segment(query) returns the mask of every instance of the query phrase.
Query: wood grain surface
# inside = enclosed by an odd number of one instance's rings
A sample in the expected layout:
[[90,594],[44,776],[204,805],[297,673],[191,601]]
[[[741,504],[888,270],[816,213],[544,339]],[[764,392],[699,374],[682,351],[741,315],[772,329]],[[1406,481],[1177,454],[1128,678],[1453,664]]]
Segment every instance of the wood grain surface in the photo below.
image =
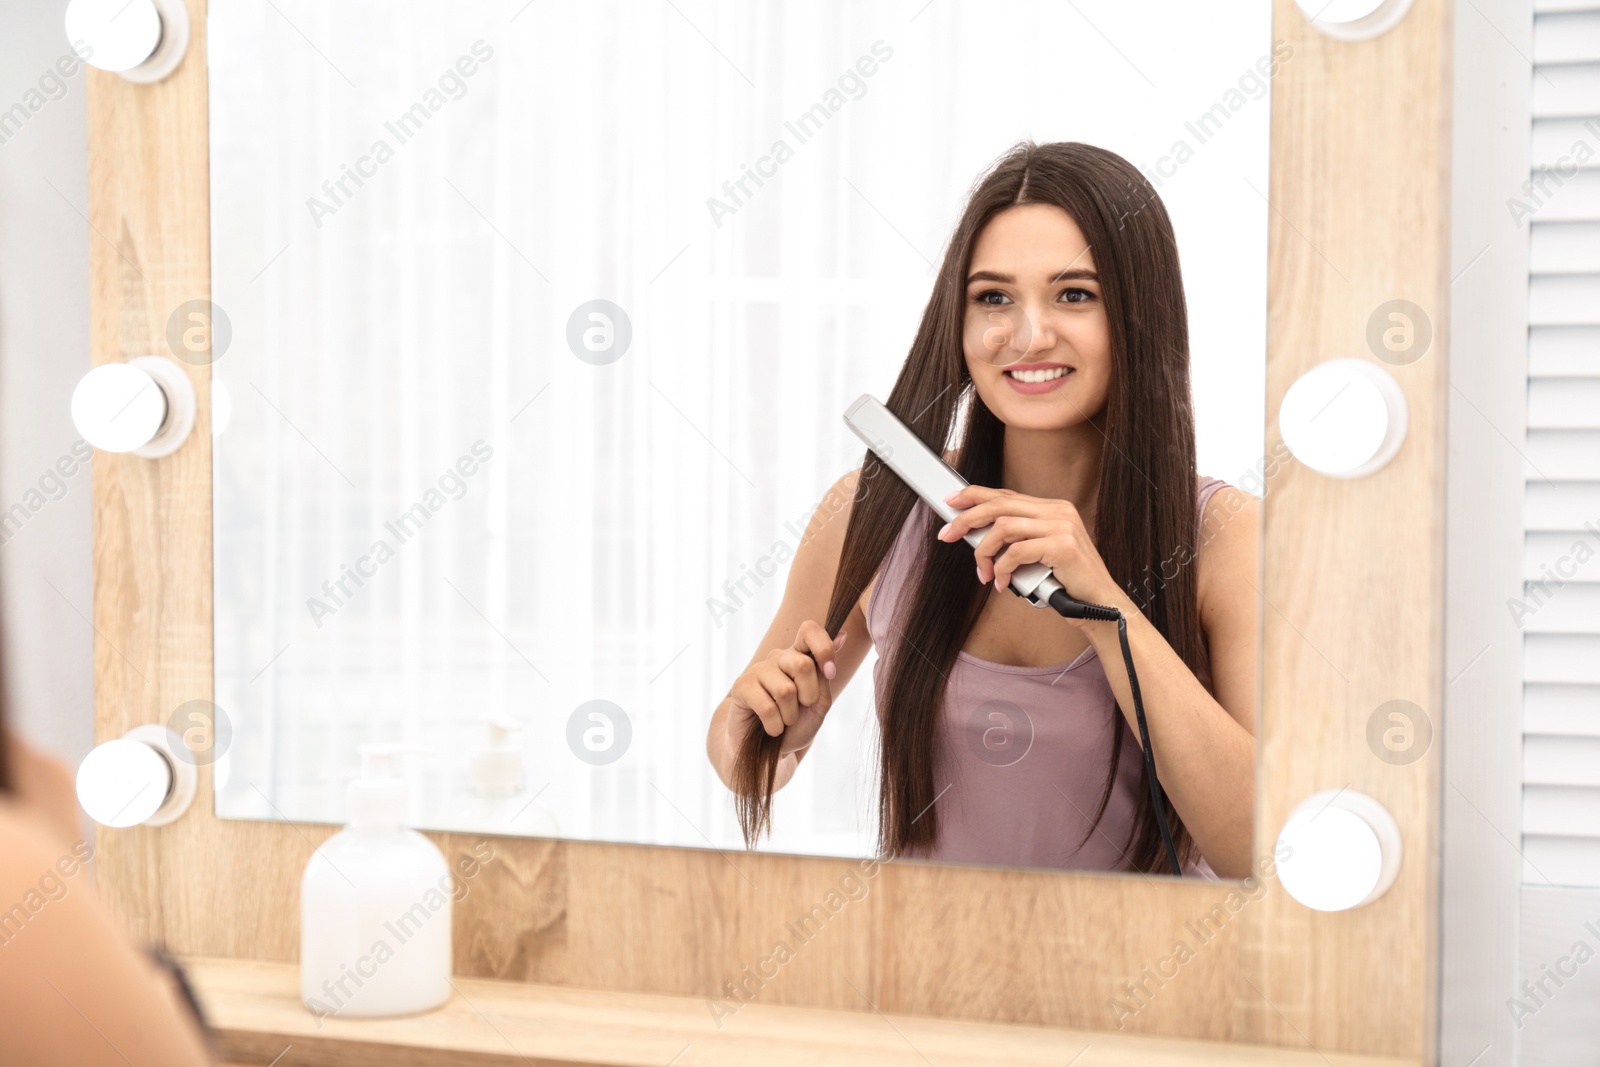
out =
[[283,963],[199,958],[184,961],[222,1054],[239,1064],[272,1064],[276,1067],[457,1067],[614,1065],[620,1067],[741,1067],[758,1062],[767,1067],[923,1067],[988,1064],[1010,1067],[1342,1067],[1415,1067],[1419,1061],[1190,1040],[753,1004],[716,1026],[696,999],[460,978],[450,999],[434,1012],[404,1018],[367,1020],[312,1017],[298,1003],[298,969]]

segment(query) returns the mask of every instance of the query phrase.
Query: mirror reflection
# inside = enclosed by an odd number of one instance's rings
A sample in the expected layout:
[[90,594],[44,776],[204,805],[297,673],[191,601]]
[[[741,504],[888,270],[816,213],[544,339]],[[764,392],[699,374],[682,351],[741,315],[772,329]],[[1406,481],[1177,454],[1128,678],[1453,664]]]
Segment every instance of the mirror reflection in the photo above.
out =
[[[216,704],[229,736],[215,769],[219,815],[339,823],[364,744],[404,745],[409,821],[418,827],[678,846],[1083,870],[1242,877],[1250,861],[1257,700],[1270,74],[1291,56],[1271,40],[1269,5],[817,4],[334,5],[216,2],[209,10]],[[877,398],[969,483],[948,526],[841,419],[864,393]],[[1005,588],[1024,565],[1043,565],[1076,600],[1114,609],[1127,622],[1066,618]]]

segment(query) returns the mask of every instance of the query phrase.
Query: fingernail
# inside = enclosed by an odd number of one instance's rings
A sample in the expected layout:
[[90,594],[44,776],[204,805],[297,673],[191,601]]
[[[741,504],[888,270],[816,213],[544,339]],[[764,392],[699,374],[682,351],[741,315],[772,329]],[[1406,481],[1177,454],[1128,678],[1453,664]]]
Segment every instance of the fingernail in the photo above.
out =
[[823,668],[823,672],[826,678],[833,679],[836,674],[836,664],[830,660]]
[[982,577],[981,568],[976,568],[977,579],[982,583],[985,581]]
[[847,631],[841,631],[834,643],[834,647],[836,651],[842,647],[847,637]]
[[959,489],[946,495],[944,499],[947,502],[960,494],[962,490]]
[[950,524],[946,522],[937,533],[937,537],[942,540],[950,530]]

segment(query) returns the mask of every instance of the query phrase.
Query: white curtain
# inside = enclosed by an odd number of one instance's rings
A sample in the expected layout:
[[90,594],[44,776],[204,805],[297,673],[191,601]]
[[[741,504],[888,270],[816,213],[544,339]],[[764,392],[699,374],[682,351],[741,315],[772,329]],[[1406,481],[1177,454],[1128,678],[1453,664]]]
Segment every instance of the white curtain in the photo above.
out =
[[[806,517],[862,451],[840,414],[862,391],[885,397],[904,356],[966,188],[1018,138],[1091,140],[1150,167],[1270,49],[1268,6],[981,4],[758,4],[712,0],[562,5],[214,0],[209,16],[213,300],[233,334],[214,370],[220,404],[232,408],[215,448],[216,694],[234,737],[217,771],[220,814],[336,822],[363,741],[410,742],[414,823],[450,826],[489,712],[521,720],[530,789],[566,837],[736,848],[731,802],[704,757],[706,721],[769,625]],[[1267,99],[1250,97],[1160,187],[1177,224],[1191,298],[1203,467],[1235,482],[1259,460],[1265,297]],[[869,657],[777,806],[773,850],[851,856],[871,852],[873,748]],[[569,718],[592,699],[617,705],[632,735],[620,759],[596,766],[569,746]],[[632,337],[619,358],[568,344],[574,310],[599,299],[621,308]]]

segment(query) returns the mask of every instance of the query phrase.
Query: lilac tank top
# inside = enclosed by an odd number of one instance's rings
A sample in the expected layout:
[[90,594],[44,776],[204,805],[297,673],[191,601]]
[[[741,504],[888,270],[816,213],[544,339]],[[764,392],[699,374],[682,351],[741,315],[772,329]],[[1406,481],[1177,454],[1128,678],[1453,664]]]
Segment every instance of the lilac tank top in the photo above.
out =
[[[1128,870],[1127,847],[1139,791],[1149,789],[1141,782],[1142,749],[1119,708],[1092,644],[1072,662],[1038,667],[1011,666],[981,659],[961,651],[948,674],[940,732],[941,762],[934,775],[940,839],[923,858],[943,862],[1106,871]],[[888,678],[887,659],[900,634],[891,624],[912,559],[913,539],[924,529],[930,538],[938,523],[931,510],[919,500],[910,512],[879,573],[865,609],[868,630],[880,655],[872,670],[878,706],[883,704]],[[1107,771],[1115,729],[1125,731],[1111,793],[1097,829],[1090,829]],[[1198,491],[1197,528],[1210,498],[1226,482],[1202,476]],[[1202,858],[1185,869],[1185,875],[1217,878]],[[1210,689],[1210,676],[1203,670],[1198,679]]]

